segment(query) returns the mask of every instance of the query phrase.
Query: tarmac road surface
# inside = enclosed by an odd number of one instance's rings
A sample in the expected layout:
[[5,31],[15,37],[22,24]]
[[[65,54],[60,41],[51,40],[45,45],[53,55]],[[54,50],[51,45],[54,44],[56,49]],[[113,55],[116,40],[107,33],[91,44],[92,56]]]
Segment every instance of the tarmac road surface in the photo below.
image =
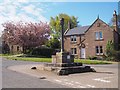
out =
[[[95,65],[89,65],[94,68],[97,72],[82,73],[72,74],[71,74],[67,76],[58,76],[55,74],[54,73],[37,70],[33,70],[29,69],[33,66],[36,66],[42,63],[35,62],[31,62],[10,60],[3,59],[3,66],[2,64],[3,70],[2,68],[3,76],[3,87],[8,87],[31,88],[118,88],[118,64],[116,63],[117,64]],[[44,79],[40,79],[41,77],[46,78]]]
[[34,62],[20,61],[11,60],[7,60],[4,58],[0,58],[1,61],[2,59],[2,88],[67,88],[67,86],[59,84],[44,80],[28,75],[21,73],[20,73],[7,69],[7,67],[15,65],[26,64],[38,64],[38,62]]

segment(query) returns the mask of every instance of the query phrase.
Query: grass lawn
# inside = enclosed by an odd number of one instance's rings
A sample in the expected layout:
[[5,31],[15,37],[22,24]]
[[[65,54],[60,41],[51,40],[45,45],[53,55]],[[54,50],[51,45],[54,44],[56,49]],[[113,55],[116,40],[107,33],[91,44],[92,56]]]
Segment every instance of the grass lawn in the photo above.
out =
[[41,58],[29,57],[16,57],[6,56],[5,58],[12,60],[16,60],[27,61],[40,62],[51,62],[51,58]]
[[9,54],[0,54],[0,56],[4,57],[5,56],[12,56]]
[[94,60],[82,59],[76,59],[73,61],[78,62],[80,62],[84,64],[111,64],[115,62],[113,62],[102,60]]
[[[52,58],[44,58],[30,57],[16,57],[19,55],[11,55],[13,56],[9,55],[11,56],[5,55],[4,57],[11,60],[16,60],[27,61],[40,62],[49,62],[49,64],[52,60]],[[75,59],[74,62],[80,62],[84,64],[111,64],[115,62],[106,61],[104,60],[95,60],[81,59]]]

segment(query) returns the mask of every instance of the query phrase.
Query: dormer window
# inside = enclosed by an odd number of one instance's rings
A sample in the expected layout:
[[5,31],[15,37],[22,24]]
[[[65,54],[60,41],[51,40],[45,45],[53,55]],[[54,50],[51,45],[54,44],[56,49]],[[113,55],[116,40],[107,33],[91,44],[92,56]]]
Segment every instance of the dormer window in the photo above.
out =
[[71,37],[71,42],[76,42],[76,36],[71,36],[70,39]]

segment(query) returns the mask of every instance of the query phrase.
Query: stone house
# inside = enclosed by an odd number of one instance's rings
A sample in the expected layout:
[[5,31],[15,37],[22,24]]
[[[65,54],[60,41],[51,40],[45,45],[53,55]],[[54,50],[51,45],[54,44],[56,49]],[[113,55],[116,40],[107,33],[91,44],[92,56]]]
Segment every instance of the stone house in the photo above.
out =
[[72,29],[67,28],[69,29],[64,33],[64,47],[66,52],[71,52],[75,57],[76,58],[86,58],[95,56],[99,58],[102,58],[105,54],[106,56],[106,45],[108,41],[112,40],[115,44],[115,49],[118,49],[118,43],[119,35],[117,27],[117,15],[115,10],[113,16],[114,20],[113,25],[114,29],[112,28],[98,17],[94,22],[92,25],[86,26],[76,27]]
[[16,44],[12,45],[9,45],[10,53],[13,54],[19,54],[23,52],[23,48],[17,44],[15,45]]
[[23,52],[23,48],[17,44],[10,44],[2,40],[2,47],[1,45],[2,51],[1,49],[2,53],[8,53],[15,54],[19,54]]

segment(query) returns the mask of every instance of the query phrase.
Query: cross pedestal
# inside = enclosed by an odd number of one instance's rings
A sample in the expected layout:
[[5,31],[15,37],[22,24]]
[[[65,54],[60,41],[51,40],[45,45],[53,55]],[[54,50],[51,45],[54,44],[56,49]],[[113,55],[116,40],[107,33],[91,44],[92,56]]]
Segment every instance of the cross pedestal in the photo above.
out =
[[74,63],[74,55],[70,55],[69,53],[63,53],[59,52],[61,53],[56,53],[56,55],[52,55],[52,63],[55,64],[64,64],[67,63],[65,64],[69,63],[67,64]]

